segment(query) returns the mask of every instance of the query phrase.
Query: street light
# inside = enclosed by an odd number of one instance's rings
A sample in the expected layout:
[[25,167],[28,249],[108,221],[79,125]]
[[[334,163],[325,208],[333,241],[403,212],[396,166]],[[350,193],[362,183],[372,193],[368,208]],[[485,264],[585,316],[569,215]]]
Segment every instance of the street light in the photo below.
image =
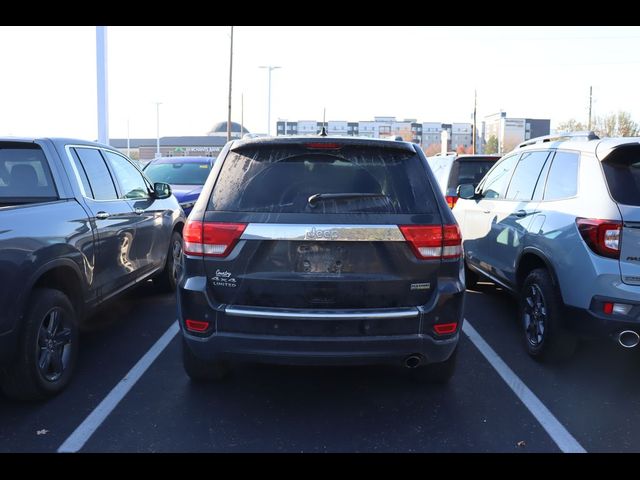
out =
[[161,156],[160,153],[160,133],[159,129],[160,125],[159,118],[159,106],[163,103],[161,102],[156,102],[155,101],[157,113],[156,111],[157,121],[157,133],[156,152],[155,157],[157,158]]
[[270,121],[271,99],[271,71],[283,67],[277,66],[267,65],[269,66],[259,66],[259,68],[263,68],[268,69],[268,115],[267,134],[270,135]]

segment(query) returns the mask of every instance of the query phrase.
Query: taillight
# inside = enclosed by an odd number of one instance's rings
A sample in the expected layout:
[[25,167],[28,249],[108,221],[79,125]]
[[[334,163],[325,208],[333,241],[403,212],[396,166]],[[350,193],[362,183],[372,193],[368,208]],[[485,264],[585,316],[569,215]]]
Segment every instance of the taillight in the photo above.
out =
[[593,252],[603,256],[617,259],[620,255],[620,251],[622,228],[622,224],[620,221],[595,219],[577,218],[576,223],[579,231],[583,239]]
[[188,221],[183,230],[183,247],[184,253],[188,255],[203,256],[225,257],[229,254],[246,228],[247,224],[241,223],[225,223],[193,221]]
[[447,195],[445,198],[448,205],[451,209],[453,209],[458,199],[458,197],[456,196],[452,196]]
[[461,241],[462,241],[459,226],[455,225],[403,225],[399,227],[403,235],[411,247],[417,258],[422,259],[450,259],[459,258],[462,252]]

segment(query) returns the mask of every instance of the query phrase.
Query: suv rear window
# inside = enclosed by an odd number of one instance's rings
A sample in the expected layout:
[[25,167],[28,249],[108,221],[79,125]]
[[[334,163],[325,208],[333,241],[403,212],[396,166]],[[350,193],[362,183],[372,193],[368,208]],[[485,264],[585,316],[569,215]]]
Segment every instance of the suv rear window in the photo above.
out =
[[610,192],[614,200],[619,203],[629,205],[640,206],[640,146],[634,145],[620,147],[607,156],[602,163]]
[[57,194],[47,161],[40,147],[36,145],[9,142],[0,144],[0,202],[6,203],[8,198],[17,202],[40,201],[44,199],[57,199]]
[[456,162],[454,162],[449,179],[449,187],[457,188],[458,185],[468,183],[473,184],[477,186],[485,175],[497,161],[497,158],[490,160],[467,160],[461,159]]
[[[435,199],[430,187],[425,167],[416,153],[385,148],[356,145],[346,145],[336,150],[310,150],[301,145],[252,146],[230,153],[225,160],[213,191],[210,208],[220,211],[250,212],[299,213],[430,213],[436,211]],[[308,199],[315,194],[356,194],[351,197],[344,195],[340,198],[325,198],[311,206]]]

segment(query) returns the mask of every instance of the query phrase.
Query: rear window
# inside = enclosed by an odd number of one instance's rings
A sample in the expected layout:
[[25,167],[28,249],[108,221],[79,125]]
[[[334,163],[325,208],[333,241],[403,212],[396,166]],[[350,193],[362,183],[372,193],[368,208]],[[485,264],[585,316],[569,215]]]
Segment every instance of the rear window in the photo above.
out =
[[0,144],[0,201],[5,203],[10,199],[18,202],[39,201],[43,199],[54,199],[58,197],[47,161],[40,147],[32,144],[10,143]]
[[[347,145],[338,150],[308,150],[301,145],[251,147],[230,153],[226,158],[216,183],[210,203],[211,208],[220,211],[290,213],[430,213],[436,211],[434,195],[430,188],[425,168],[416,153],[382,148]],[[319,194],[321,199],[310,203],[308,198]]]
[[454,163],[449,180],[449,187],[455,188],[459,185],[464,184],[473,184],[477,186],[485,175],[493,166],[496,163],[497,159],[490,160],[460,160]]
[[152,163],[148,164],[144,171],[147,176],[154,182],[162,182],[177,185],[177,184],[188,185],[204,185],[210,171],[210,164],[202,163],[178,162],[172,163]]
[[621,147],[610,154],[606,158],[602,163],[606,179],[611,195],[616,202],[627,205],[640,206],[640,146],[632,146],[630,147]]

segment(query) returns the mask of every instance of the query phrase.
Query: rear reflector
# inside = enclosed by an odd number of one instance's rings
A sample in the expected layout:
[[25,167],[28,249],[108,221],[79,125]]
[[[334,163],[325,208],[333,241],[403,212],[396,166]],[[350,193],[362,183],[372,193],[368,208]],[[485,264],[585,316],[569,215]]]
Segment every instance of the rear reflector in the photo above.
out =
[[620,241],[622,226],[621,221],[581,218],[576,218],[576,223],[579,231],[584,241],[594,253],[607,257],[619,259],[620,253]]
[[455,332],[457,328],[457,322],[452,322],[454,323],[439,324],[435,324],[433,328],[434,332],[439,335],[443,335],[450,334]]
[[183,247],[184,253],[188,255],[203,256],[225,257],[230,253],[242,234],[246,228],[248,224],[240,223],[226,223],[210,222],[188,221],[183,230]]
[[201,333],[206,331],[209,328],[210,322],[206,321],[201,321],[189,319],[185,320],[186,329],[190,331]]
[[461,235],[458,226],[454,225],[403,225],[399,226],[400,230],[412,249],[417,258],[422,259],[450,259],[459,258],[462,252],[461,241]]
[[451,209],[453,209],[458,199],[458,197],[456,196],[452,196],[447,195],[445,198],[448,205]]
[[606,314],[612,314],[613,310],[613,303],[611,302],[605,302],[603,305],[603,312]]

